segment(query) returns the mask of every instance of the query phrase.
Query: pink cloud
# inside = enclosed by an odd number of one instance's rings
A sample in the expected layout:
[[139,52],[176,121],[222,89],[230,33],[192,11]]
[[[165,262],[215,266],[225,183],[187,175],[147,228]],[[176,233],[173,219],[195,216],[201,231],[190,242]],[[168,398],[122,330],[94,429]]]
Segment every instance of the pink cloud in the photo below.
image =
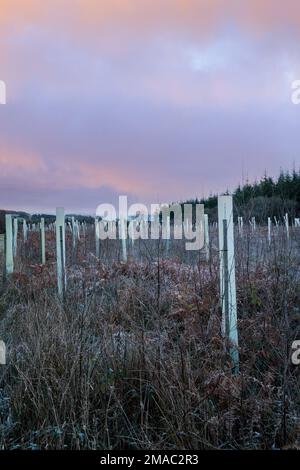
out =
[[86,194],[85,206],[100,188],[109,187],[111,192],[135,194],[148,199],[173,200],[224,189],[240,181],[243,158],[250,177],[260,176],[266,168],[273,172],[298,158],[298,147],[296,125],[299,113],[291,106],[289,80],[300,77],[300,48],[298,38],[300,22],[300,3],[290,0],[283,2],[251,0],[245,1],[215,0],[27,0],[2,0],[0,18],[1,78],[7,82],[8,104],[0,110],[0,139],[2,143],[0,189],[18,183],[20,190],[15,200],[23,203],[21,188],[36,196],[38,190],[48,202],[55,199],[53,191],[70,201],[75,193]]

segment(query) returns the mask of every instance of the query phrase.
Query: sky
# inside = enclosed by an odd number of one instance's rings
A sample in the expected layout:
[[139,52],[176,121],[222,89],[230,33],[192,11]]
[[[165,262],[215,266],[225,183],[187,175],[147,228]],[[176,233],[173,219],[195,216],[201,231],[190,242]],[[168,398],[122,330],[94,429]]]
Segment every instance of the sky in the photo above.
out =
[[0,79],[6,82],[8,104],[0,106],[0,208],[41,212],[54,212],[56,206],[64,206],[68,212],[94,213],[100,203],[116,203],[119,195],[128,195],[130,202],[152,203],[178,201],[233,189],[241,182],[258,180],[265,172],[276,177],[281,168],[289,169],[300,164],[300,107],[291,102],[291,83],[300,79],[300,1],[294,0],[102,0],[0,0]]

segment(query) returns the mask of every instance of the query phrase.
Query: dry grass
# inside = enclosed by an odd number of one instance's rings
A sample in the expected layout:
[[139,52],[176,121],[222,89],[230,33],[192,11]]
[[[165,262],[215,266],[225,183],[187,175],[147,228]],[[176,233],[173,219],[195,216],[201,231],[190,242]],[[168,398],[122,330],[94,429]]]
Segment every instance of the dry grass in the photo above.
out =
[[[300,422],[299,418],[300,402],[299,369],[290,363],[290,349],[293,339],[300,338],[299,323],[300,308],[299,261],[295,256],[298,241],[295,234],[292,249],[279,240],[268,250],[260,236],[249,236],[237,241],[237,275],[241,374],[235,377],[220,332],[220,314],[218,292],[218,258],[215,250],[209,264],[195,259],[187,265],[182,262],[183,254],[178,247],[166,257],[161,248],[154,245],[151,250],[137,244],[127,265],[120,263],[116,252],[115,261],[98,262],[89,254],[92,249],[92,241],[81,247],[74,258],[69,260],[69,281],[66,299],[62,304],[56,295],[55,266],[50,261],[47,267],[32,266],[28,261],[29,248],[31,261],[36,255],[33,242],[28,248],[22,247],[18,263],[19,271],[7,283],[0,299],[0,338],[7,342],[8,364],[0,369],[0,444],[2,448],[49,449],[233,449],[265,449],[299,445]],[[48,234],[50,244],[52,234]]]

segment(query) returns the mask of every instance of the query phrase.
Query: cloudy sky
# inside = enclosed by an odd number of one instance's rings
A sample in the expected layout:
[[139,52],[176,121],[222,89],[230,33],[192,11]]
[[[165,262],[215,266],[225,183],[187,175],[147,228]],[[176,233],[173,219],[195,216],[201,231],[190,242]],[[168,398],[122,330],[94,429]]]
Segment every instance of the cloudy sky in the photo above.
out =
[[267,173],[276,176],[281,168],[298,167],[300,152],[300,107],[291,103],[291,82],[300,78],[300,1],[294,0],[99,0],[0,0],[0,78],[7,84],[7,105],[0,105],[0,208],[53,211],[57,205],[64,205],[68,211],[94,212],[100,202],[115,202],[118,194],[128,194],[132,201],[153,203],[181,200],[233,188],[247,179],[251,181]]

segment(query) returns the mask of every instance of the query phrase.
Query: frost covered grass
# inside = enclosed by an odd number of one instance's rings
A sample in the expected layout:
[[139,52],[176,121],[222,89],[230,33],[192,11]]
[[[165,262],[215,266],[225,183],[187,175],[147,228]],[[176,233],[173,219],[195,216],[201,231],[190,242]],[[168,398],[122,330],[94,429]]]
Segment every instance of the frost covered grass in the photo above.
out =
[[259,230],[254,234],[246,233],[242,240],[237,234],[237,286],[241,373],[235,377],[220,331],[218,256],[216,248],[216,234],[211,234],[212,252],[208,263],[196,254],[186,255],[180,244],[174,244],[168,253],[162,243],[136,243],[126,264],[119,261],[118,242],[104,243],[100,261],[95,259],[92,235],[81,241],[75,254],[71,250],[71,240],[68,240],[68,290],[63,304],[57,297],[56,288],[53,234],[47,233],[48,263],[46,267],[38,266],[38,235],[34,233],[26,246],[21,246],[16,272],[2,288],[0,300],[0,338],[5,340],[8,352],[7,365],[0,368],[0,446],[4,449],[268,449],[300,446],[300,369],[292,365],[290,359],[292,341],[300,337],[299,235],[295,230],[288,245],[281,234],[269,249],[265,233]]

